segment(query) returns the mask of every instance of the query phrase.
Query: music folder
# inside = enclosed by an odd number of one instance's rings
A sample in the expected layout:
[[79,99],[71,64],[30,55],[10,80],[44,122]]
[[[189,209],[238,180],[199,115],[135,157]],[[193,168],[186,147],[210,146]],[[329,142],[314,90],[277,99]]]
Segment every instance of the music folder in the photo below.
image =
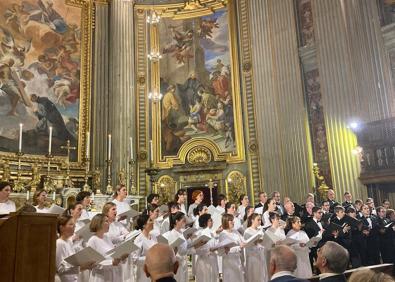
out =
[[90,263],[99,263],[104,260],[105,260],[105,257],[92,248],[90,247],[86,247],[78,252],[64,259],[65,261],[74,266],[79,266],[84,265]]

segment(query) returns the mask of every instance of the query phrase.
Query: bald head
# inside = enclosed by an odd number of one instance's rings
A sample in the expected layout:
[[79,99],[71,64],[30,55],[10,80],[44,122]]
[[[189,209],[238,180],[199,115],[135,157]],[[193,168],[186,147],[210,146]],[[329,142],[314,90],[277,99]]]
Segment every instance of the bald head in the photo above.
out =
[[295,252],[289,247],[285,245],[281,245],[274,247],[271,251],[270,263],[269,268],[269,272],[270,276],[271,276],[276,273],[282,271],[288,271],[292,272],[296,269],[297,263],[297,258]]
[[148,278],[149,276],[153,282],[161,278],[168,277],[173,277],[177,271],[178,267],[178,263],[175,256],[173,249],[169,246],[165,244],[158,243],[149,249],[146,255],[145,261],[144,270]]

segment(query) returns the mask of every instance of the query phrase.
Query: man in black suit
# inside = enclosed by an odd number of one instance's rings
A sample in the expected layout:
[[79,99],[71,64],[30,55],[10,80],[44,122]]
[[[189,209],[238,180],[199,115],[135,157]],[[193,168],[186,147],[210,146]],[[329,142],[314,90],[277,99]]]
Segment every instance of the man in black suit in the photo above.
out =
[[321,208],[323,213],[322,218],[321,220],[324,228],[329,224],[329,221],[333,214],[330,211],[330,205],[328,201],[323,201],[321,205]]
[[151,281],[162,282],[177,282],[174,278],[174,274],[176,274],[179,266],[177,261],[173,249],[169,245],[158,243],[149,249],[146,255],[145,259],[144,270],[147,276],[151,278]]
[[296,268],[297,264],[297,258],[295,253],[293,249],[285,245],[278,245],[271,250],[271,253],[269,267],[269,274],[271,278],[270,282],[307,282],[307,280],[296,278],[293,274]]
[[267,193],[265,192],[260,192],[258,196],[259,198],[259,203],[255,206],[255,210],[257,208],[263,207],[267,200]]
[[344,200],[345,200],[342,204],[342,205],[345,209],[346,211],[349,207],[353,207],[354,208],[352,200],[352,194],[350,192],[346,191],[344,194]]
[[328,241],[318,250],[317,255],[316,267],[321,271],[319,282],[347,282],[344,272],[347,268],[349,260],[349,254],[347,250],[337,243],[332,241]]
[[327,201],[329,202],[330,206],[330,212],[333,213],[334,211],[334,207],[338,205],[340,205],[335,199],[335,193],[333,189],[329,189],[327,192]]
[[285,221],[289,218],[288,217],[296,215],[295,213],[295,209],[294,204],[292,201],[289,201],[284,204],[284,212],[281,216],[281,218],[284,222]]
[[[308,220],[307,221],[304,229],[310,239],[317,236],[322,232],[323,232],[323,228],[321,222],[322,215],[322,211],[320,207],[313,207],[312,211],[313,213],[313,217]],[[310,249],[310,251],[309,256],[311,265],[313,270],[313,261],[316,259],[317,255],[317,247],[314,247]]]

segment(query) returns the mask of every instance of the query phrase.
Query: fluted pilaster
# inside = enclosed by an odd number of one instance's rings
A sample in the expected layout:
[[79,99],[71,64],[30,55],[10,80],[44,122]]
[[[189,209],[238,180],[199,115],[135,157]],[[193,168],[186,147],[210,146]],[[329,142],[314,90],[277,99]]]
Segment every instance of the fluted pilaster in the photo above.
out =
[[250,6],[252,47],[253,51],[253,66],[255,86],[256,115],[259,151],[263,175],[264,190],[268,192],[279,190],[282,194],[291,196],[293,200],[301,200],[306,193],[311,191],[312,183],[311,171],[312,165],[307,118],[304,102],[303,90],[298,53],[293,0],[278,1],[274,0],[250,0]]

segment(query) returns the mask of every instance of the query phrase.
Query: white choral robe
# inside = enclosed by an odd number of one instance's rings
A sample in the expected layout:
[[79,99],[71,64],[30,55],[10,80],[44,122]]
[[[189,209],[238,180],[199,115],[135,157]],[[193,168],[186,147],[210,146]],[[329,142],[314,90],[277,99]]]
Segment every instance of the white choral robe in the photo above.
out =
[[184,213],[186,216],[187,214],[186,208],[185,204],[179,204],[180,206],[180,211]]
[[59,277],[61,282],[67,282],[78,281],[78,275],[81,269],[77,266],[73,266],[66,262],[64,259],[74,254],[75,252],[73,248],[73,243],[71,239],[65,240],[59,238],[56,242],[56,272]]
[[[264,247],[258,243],[251,246],[245,248],[246,270],[245,268],[246,274],[246,281],[262,282],[266,282],[269,280],[267,268],[267,264]],[[244,235],[244,239],[247,240],[254,235],[260,231],[250,227],[245,230]]]
[[238,216],[238,218],[242,221],[243,221],[245,213],[245,209],[247,208],[242,205],[240,205],[237,210]]
[[179,237],[183,238],[184,242],[179,246],[177,248],[176,258],[179,263],[179,267],[177,272],[174,278],[178,282],[188,282],[188,271],[187,256],[193,254],[195,254],[195,250],[191,245],[191,240],[186,240],[182,232],[178,232],[177,230],[173,229],[162,235],[164,235],[169,241],[173,241]]
[[[117,208],[117,214],[121,214],[130,210],[131,208],[129,203],[128,200],[125,199],[124,201],[118,201],[117,199],[113,199],[112,203],[116,204]],[[125,227],[129,229],[131,225],[132,221],[132,219],[125,219],[121,221],[120,221]]]
[[[286,239],[286,236],[283,228],[279,227],[278,228],[274,228],[271,226],[264,232],[270,232],[277,236],[277,238],[278,236],[280,241]],[[267,269],[269,269],[270,255],[271,248],[269,249],[265,248],[264,250],[266,259],[267,267]]]
[[267,228],[271,226],[273,224],[270,221],[269,211],[268,210],[264,212],[262,216],[263,228]]
[[49,213],[49,208],[43,207],[45,208],[40,209],[39,206],[33,206],[36,208],[36,212],[39,213]]
[[239,245],[243,240],[241,236],[237,231],[233,230],[230,232],[225,230],[220,233],[219,240],[220,243],[226,239],[229,239],[236,243],[239,246],[232,247],[227,255],[224,251],[222,254],[223,259],[222,263],[223,277],[223,281],[230,282],[245,282],[244,275],[244,271],[242,263],[242,256],[241,254],[242,250]]
[[208,243],[196,249],[196,256],[197,258],[195,264],[195,271],[196,282],[217,282],[219,277],[218,260],[217,255],[215,251],[210,251],[210,249],[214,249],[218,243],[214,235],[209,228],[202,229],[197,232],[197,237],[203,234],[208,236],[212,238]]
[[169,231],[170,225],[170,218],[171,214],[168,215],[170,216],[168,216],[162,221],[160,229],[160,233],[163,234]]
[[157,243],[156,237],[150,235],[150,238],[145,237],[144,233],[140,233],[136,238],[134,242],[136,245],[140,247],[140,249],[135,252],[134,252],[133,256],[137,266],[136,273],[136,277],[135,281],[140,282],[151,282],[151,279],[146,277],[144,270],[145,255],[150,248]]
[[297,243],[290,246],[294,249],[297,256],[297,268],[294,273],[295,277],[300,278],[311,278],[312,276],[312,271],[310,262],[309,257],[309,248],[305,246],[306,247],[302,247],[298,244],[301,243],[306,243],[310,240],[309,239],[308,235],[303,231],[302,230],[298,231],[290,230],[287,234],[287,238],[291,238],[296,240],[300,243]]
[[123,277],[121,262],[118,266],[113,266],[112,263],[113,259],[105,254],[115,246],[112,243],[110,238],[105,233],[103,239],[100,238],[94,235],[88,240],[87,245],[106,257],[106,259],[95,266],[92,270],[90,275],[89,282],[121,282]]
[[[78,237],[79,236],[75,233],[74,234],[72,238],[73,238],[73,248],[75,252],[77,252],[81,250],[85,247],[87,242],[84,242],[83,239],[77,239],[79,240],[74,239]],[[87,270],[81,271],[79,274],[78,282],[87,282],[89,281],[90,273],[91,272],[88,268]],[[91,223],[86,223],[82,220],[78,219],[75,224],[75,231],[76,232],[81,228],[85,226],[85,224],[89,224]]]
[[9,214],[10,212],[14,212],[16,211],[16,207],[15,203],[11,200],[7,200],[6,202],[2,203],[0,203],[0,214]]

